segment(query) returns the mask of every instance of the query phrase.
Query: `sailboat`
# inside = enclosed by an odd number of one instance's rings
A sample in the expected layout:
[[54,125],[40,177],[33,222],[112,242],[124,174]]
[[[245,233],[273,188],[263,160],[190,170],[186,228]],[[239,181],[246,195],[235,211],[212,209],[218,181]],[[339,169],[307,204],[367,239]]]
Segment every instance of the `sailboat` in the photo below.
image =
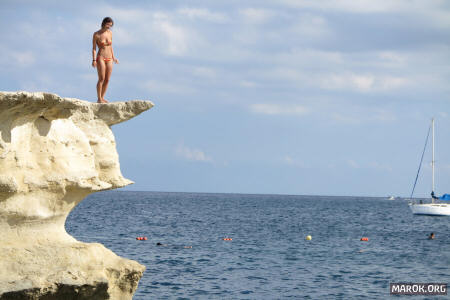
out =
[[[443,216],[450,216],[450,204],[441,201],[450,201],[450,194],[445,194],[439,198],[435,194],[435,146],[434,117],[431,122],[432,138],[432,159],[431,163],[432,169],[432,184],[431,199],[431,203],[422,203],[422,200],[418,203],[410,202],[409,206],[413,214],[420,215]],[[430,130],[429,129],[427,136],[424,149],[416,178],[410,199],[412,200],[412,197],[419,173],[428,140]]]

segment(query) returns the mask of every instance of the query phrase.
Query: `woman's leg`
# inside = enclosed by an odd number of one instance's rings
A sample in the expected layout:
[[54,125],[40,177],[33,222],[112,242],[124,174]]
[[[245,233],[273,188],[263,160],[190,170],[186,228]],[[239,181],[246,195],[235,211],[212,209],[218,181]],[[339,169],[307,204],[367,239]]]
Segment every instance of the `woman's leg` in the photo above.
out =
[[104,96],[106,92],[113,67],[113,62],[111,61],[107,62],[105,62],[105,76],[103,81],[103,85],[101,95],[103,100],[107,102],[104,98]]
[[97,102],[99,103],[103,103],[103,99],[102,95],[103,91],[102,92],[103,85],[105,78],[105,72],[106,68],[105,63],[102,59],[99,59],[97,62],[98,79],[97,86],[97,95],[98,99]]

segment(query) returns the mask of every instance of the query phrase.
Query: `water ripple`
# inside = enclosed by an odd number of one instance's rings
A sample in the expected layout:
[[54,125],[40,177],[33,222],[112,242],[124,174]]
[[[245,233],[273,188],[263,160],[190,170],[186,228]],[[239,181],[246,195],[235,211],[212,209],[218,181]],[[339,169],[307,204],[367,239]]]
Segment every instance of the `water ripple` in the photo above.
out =
[[[133,298],[138,300],[151,299],[275,299],[283,298],[326,299],[384,299],[389,297],[389,282],[450,282],[450,236],[448,232],[449,218],[413,217],[404,201],[385,201],[376,198],[217,194],[137,192],[109,191],[91,195],[69,215],[66,226],[68,232],[81,241],[101,243],[121,256],[136,260],[148,267]],[[435,232],[436,240],[430,241],[425,238],[431,232]],[[148,236],[148,241],[136,241],[136,236]],[[369,242],[360,242],[362,236],[369,237]],[[305,241],[305,235],[312,235],[312,241]],[[231,241],[222,240],[230,236]],[[165,246],[157,246],[158,241]],[[413,299],[425,299],[419,296]]]

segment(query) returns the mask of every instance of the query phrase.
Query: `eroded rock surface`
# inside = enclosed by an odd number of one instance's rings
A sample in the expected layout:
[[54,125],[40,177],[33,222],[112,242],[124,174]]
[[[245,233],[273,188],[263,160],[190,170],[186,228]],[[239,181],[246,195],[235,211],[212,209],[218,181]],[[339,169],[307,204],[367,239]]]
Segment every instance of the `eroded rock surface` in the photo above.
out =
[[64,223],[70,211],[90,193],[126,186],[133,182],[122,177],[114,138],[110,126],[127,120],[152,107],[152,102],[139,100],[102,104],[93,103],[71,98],[62,98],[50,93],[0,92],[0,299],[131,299],[145,268],[137,262],[119,257],[99,243],[81,243],[65,232]]

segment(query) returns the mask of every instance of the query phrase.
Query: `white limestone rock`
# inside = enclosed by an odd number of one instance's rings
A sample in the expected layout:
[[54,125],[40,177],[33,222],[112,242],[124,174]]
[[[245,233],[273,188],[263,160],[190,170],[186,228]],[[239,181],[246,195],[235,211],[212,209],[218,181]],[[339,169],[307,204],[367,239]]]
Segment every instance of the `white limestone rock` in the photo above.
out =
[[71,98],[63,98],[51,93],[0,92],[0,299],[131,299],[145,268],[137,262],[121,258],[100,244],[79,242],[65,231],[64,225],[69,212],[90,193],[122,187],[133,182],[122,177],[114,137],[110,126],[127,120],[154,106],[152,102],[139,100],[102,104],[93,103]]

